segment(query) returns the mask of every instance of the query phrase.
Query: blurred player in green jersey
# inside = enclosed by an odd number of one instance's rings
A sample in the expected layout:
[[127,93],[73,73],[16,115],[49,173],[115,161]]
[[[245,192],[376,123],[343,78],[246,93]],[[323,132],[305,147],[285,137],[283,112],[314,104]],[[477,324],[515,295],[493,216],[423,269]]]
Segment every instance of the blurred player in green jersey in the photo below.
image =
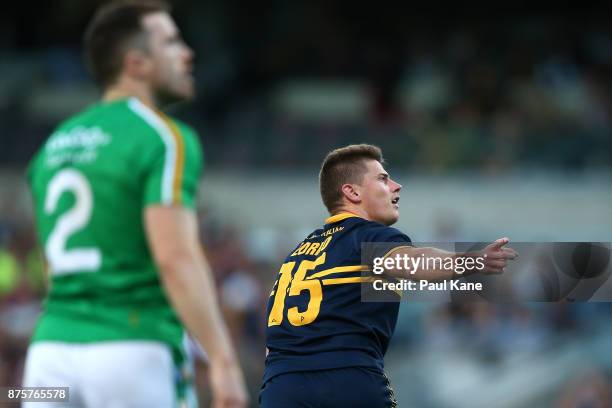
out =
[[28,352],[24,378],[24,386],[70,386],[71,405],[93,407],[170,407],[183,405],[185,388],[178,368],[185,362],[182,323],[207,351],[210,363],[210,377],[214,407],[243,407],[247,399],[242,374],[219,311],[211,272],[199,245],[195,206],[197,185],[202,168],[201,148],[195,130],[157,110],[161,106],[195,96],[192,74],[193,52],[183,41],[165,2],[140,0],[112,3],[99,10],[85,32],[85,50],[90,70],[103,91],[102,100],[60,124],[30,163],[28,175],[34,202],[38,234],[48,260],[51,285]]

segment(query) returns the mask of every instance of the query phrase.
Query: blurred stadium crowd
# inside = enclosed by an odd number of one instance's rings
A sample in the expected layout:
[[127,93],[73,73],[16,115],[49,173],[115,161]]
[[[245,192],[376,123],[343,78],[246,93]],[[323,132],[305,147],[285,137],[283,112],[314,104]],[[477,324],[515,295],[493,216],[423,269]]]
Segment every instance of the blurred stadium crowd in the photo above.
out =
[[[415,14],[405,5],[397,9],[346,7],[334,2],[275,2],[269,6],[190,1],[175,2],[176,16],[188,42],[196,51],[196,74],[200,92],[194,103],[176,108],[174,112],[201,132],[209,168],[243,170],[245,176],[264,168],[278,173],[287,169],[316,168],[327,151],[340,145],[364,141],[380,145],[395,168],[442,175],[465,169],[486,174],[537,169],[565,174],[612,170],[612,25],[610,19],[596,13],[570,17],[444,18],[431,14]],[[612,371],[612,317],[609,304],[491,305],[475,303],[454,305],[404,304],[387,363],[400,403],[422,407],[501,406],[500,395],[508,394],[506,406],[611,407]],[[63,1],[53,5],[47,1],[36,14],[25,13],[29,3],[22,1],[0,18],[0,170],[20,171],[57,122],[97,97],[79,57],[81,32],[96,2]],[[288,242],[277,242],[269,259],[254,257],[242,229],[203,214],[203,242],[217,278],[221,302],[231,333],[238,346],[255,402],[263,367],[265,304]],[[20,384],[24,354],[45,288],[44,265],[29,220],[14,219],[9,213],[0,213],[0,385]],[[11,196],[0,197],[0,210],[10,204]]]
[[[454,18],[414,11],[408,5],[373,9],[322,2],[275,3],[266,7],[209,2],[176,1],[175,12],[187,41],[196,51],[196,77],[200,92],[195,103],[177,109],[177,113],[202,132],[211,165],[247,169],[257,166],[293,168],[317,163],[329,147],[365,139],[381,144],[391,161],[414,170],[441,172],[464,167],[487,171],[520,167],[542,167],[569,170],[610,167],[612,147],[609,132],[612,115],[612,35],[608,19],[595,11],[585,14],[531,17],[509,14],[486,18],[463,15]],[[3,20],[0,111],[3,134],[20,133],[4,142],[0,162],[21,165],[57,122],[97,96],[80,58],[80,40],[82,30],[94,6],[67,0],[34,17],[26,27],[8,13]]]

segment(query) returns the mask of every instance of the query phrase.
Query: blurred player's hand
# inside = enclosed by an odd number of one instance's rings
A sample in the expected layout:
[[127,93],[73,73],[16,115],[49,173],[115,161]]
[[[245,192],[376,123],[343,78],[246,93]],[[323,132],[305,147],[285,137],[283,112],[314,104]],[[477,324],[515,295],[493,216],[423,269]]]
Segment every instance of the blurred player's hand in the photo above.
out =
[[248,396],[242,373],[237,363],[231,363],[215,362],[211,361],[210,368],[210,375],[211,387],[213,395],[212,408],[243,408],[248,406]]
[[488,274],[496,274],[503,273],[507,264],[508,260],[512,260],[518,257],[518,253],[510,247],[504,247],[510,240],[506,237],[497,240],[490,244],[482,250],[482,253],[485,257],[485,269],[481,272]]

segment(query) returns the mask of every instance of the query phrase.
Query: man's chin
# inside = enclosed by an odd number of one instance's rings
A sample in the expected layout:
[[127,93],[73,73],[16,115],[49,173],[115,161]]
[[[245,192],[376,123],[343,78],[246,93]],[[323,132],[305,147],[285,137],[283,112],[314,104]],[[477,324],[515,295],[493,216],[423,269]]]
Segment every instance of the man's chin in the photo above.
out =
[[396,212],[396,214],[394,214],[388,217],[383,220],[378,221],[384,225],[389,226],[390,226],[396,223],[399,219],[399,212]]
[[396,210],[391,218],[391,219],[390,223],[386,224],[389,226],[394,224],[398,221],[400,216],[399,211],[400,210]]
[[184,89],[182,90],[178,90],[165,92],[158,94],[158,100],[162,106],[173,104],[178,102],[189,101],[195,98],[195,94],[196,94],[194,89]]
[[180,92],[181,98],[181,99],[186,100],[191,100],[195,98],[196,94],[196,92],[195,87],[191,86],[186,89],[185,89]]
[[170,92],[171,97],[173,97],[175,101],[187,101],[191,100],[196,97],[196,92],[194,87],[192,86],[185,86]]

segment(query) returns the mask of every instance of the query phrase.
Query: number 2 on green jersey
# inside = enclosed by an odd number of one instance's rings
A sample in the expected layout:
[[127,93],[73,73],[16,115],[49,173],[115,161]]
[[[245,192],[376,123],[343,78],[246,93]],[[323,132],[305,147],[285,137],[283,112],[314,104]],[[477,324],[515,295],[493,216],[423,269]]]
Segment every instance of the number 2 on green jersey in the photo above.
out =
[[66,249],[66,243],[70,237],[87,226],[90,220],[93,208],[93,197],[90,184],[85,176],[75,169],[64,169],[56,174],[49,183],[45,199],[45,213],[50,216],[55,212],[60,198],[65,192],[72,192],[75,196],[75,202],[74,206],[58,218],[56,223],[49,235],[45,247],[45,252],[53,274],[65,274],[79,272],[94,272],[100,268],[102,260],[101,251],[94,247],[85,247]]

